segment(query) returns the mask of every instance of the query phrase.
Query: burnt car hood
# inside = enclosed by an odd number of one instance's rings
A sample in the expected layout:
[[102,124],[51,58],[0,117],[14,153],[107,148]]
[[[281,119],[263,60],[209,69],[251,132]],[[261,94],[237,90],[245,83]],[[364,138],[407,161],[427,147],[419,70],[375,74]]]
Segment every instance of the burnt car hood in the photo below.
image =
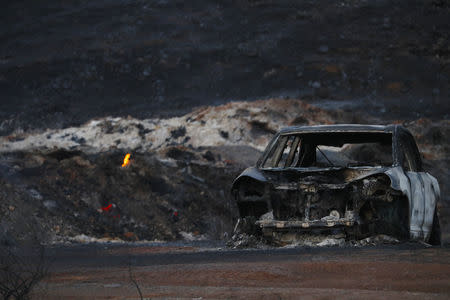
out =
[[249,177],[259,181],[275,185],[286,184],[293,182],[314,182],[320,184],[326,184],[343,185],[379,174],[386,174],[391,180],[391,188],[401,191],[397,174],[399,172],[398,167],[341,167],[319,168],[302,168],[280,169],[259,169],[255,167],[250,167],[245,170],[237,177],[233,183],[233,187],[242,177]]

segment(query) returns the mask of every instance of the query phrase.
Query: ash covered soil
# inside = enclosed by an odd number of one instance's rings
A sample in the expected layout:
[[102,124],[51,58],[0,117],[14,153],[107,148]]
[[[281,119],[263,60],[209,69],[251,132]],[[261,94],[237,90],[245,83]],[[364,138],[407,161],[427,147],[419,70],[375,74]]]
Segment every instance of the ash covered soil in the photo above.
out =
[[[76,127],[61,129],[51,129],[38,133],[18,133],[0,137],[0,167],[2,229],[15,237],[24,237],[37,231],[45,233],[44,238],[50,242],[80,242],[122,240],[132,241],[226,239],[230,238],[238,212],[230,194],[231,182],[246,167],[254,164],[274,132],[287,125],[300,124],[348,123],[354,121],[356,115],[342,110],[326,110],[297,99],[272,99],[249,102],[235,102],[219,106],[200,108],[184,116],[165,119],[100,118]],[[450,123],[445,120],[435,121],[425,118],[405,123],[416,137],[428,170],[438,178],[442,189],[442,197],[439,210],[444,241],[448,241],[448,154],[450,135]],[[375,123],[377,119],[367,115],[360,118],[359,122]],[[131,153],[130,165],[121,167],[125,153]],[[244,246],[252,243],[236,241]]]
[[130,115],[140,119],[183,115],[199,105],[217,105],[233,100],[249,100],[285,96],[319,102],[332,101],[336,102],[349,101],[372,114],[413,120],[423,116],[448,119],[449,107],[450,42],[449,2],[444,0],[410,1],[366,1],[362,0],[282,1],[217,1],[141,0],[137,1],[119,0],[106,1],[98,0],[43,1],[21,0],[4,2],[0,14],[0,134],[6,135],[17,129],[28,130],[77,126],[95,117]]
[[[255,162],[273,133],[285,126],[341,123],[404,124],[417,138],[427,168],[440,181],[442,198],[439,207],[444,240],[449,241],[449,147],[450,39],[449,4],[445,1],[243,1],[99,1],[22,1],[4,3],[0,13],[0,220],[3,233],[20,238],[39,231],[48,242],[111,240],[171,240],[228,239],[238,211],[228,195],[231,182],[238,173]],[[131,153],[131,165],[121,168],[125,153]]]

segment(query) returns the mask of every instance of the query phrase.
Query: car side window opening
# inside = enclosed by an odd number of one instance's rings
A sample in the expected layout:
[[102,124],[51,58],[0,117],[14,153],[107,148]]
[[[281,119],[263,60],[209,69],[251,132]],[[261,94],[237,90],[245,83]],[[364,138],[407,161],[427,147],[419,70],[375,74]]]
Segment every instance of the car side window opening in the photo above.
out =
[[281,136],[271,150],[262,167],[265,168],[281,168],[334,167],[371,166],[392,166],[392,135],[384,133],[383,134],[359,133],[343,133],[323,134],[294,134]]
[[279,159],[277,164],[276,167],[286,167],[287,162],[289,155],[291,151],[295,151],[295,149],[293,149],[293,142],[295,138],[295,136],[288,136],[285,144],[283,148],[283,150],[282,154]]
[[278,144],[275,149],[275,151],[272,158],[270,166],[273,167],[278,167],[278,165],[281,159],[285,149],[287,145],[288,138],[287,136],[283,136],[281,137],[280,138]]

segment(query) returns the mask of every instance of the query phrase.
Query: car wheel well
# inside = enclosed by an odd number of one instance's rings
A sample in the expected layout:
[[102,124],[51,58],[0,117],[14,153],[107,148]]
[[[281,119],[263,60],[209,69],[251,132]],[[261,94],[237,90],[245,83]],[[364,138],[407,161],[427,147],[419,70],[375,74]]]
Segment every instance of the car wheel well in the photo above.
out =
[[382,201],[378,199],[373,200],[369,199],[361,207],[359,211],[359,216],[361,223],[366,229],[367,233],[376,234],[382,234],[391,235],[401,239],[409,239],[409,204],[408,199],[404,196],[396,196],[398,197],[393,197],[391,201]]
[[440,225],[439,216],[437,212],[437,207],[435,207],[434,215],[433,218],[433,222],[430,237],[428,242],[432,245],[441,245],[441,232]]

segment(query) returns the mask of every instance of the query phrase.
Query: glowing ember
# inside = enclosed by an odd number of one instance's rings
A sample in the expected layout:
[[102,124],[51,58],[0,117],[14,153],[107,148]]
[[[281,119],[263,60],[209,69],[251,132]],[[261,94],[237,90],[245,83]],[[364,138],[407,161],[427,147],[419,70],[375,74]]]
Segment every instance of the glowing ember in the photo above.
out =
[[127,166],[129,163],[129,159],[131,155],[130,155],[128,152],[124,158],[122,166],[123,167]]
[[108,211],[112,208],[112,204],[110,204],[104,207],[102,207],[100,208],[104,211]]

